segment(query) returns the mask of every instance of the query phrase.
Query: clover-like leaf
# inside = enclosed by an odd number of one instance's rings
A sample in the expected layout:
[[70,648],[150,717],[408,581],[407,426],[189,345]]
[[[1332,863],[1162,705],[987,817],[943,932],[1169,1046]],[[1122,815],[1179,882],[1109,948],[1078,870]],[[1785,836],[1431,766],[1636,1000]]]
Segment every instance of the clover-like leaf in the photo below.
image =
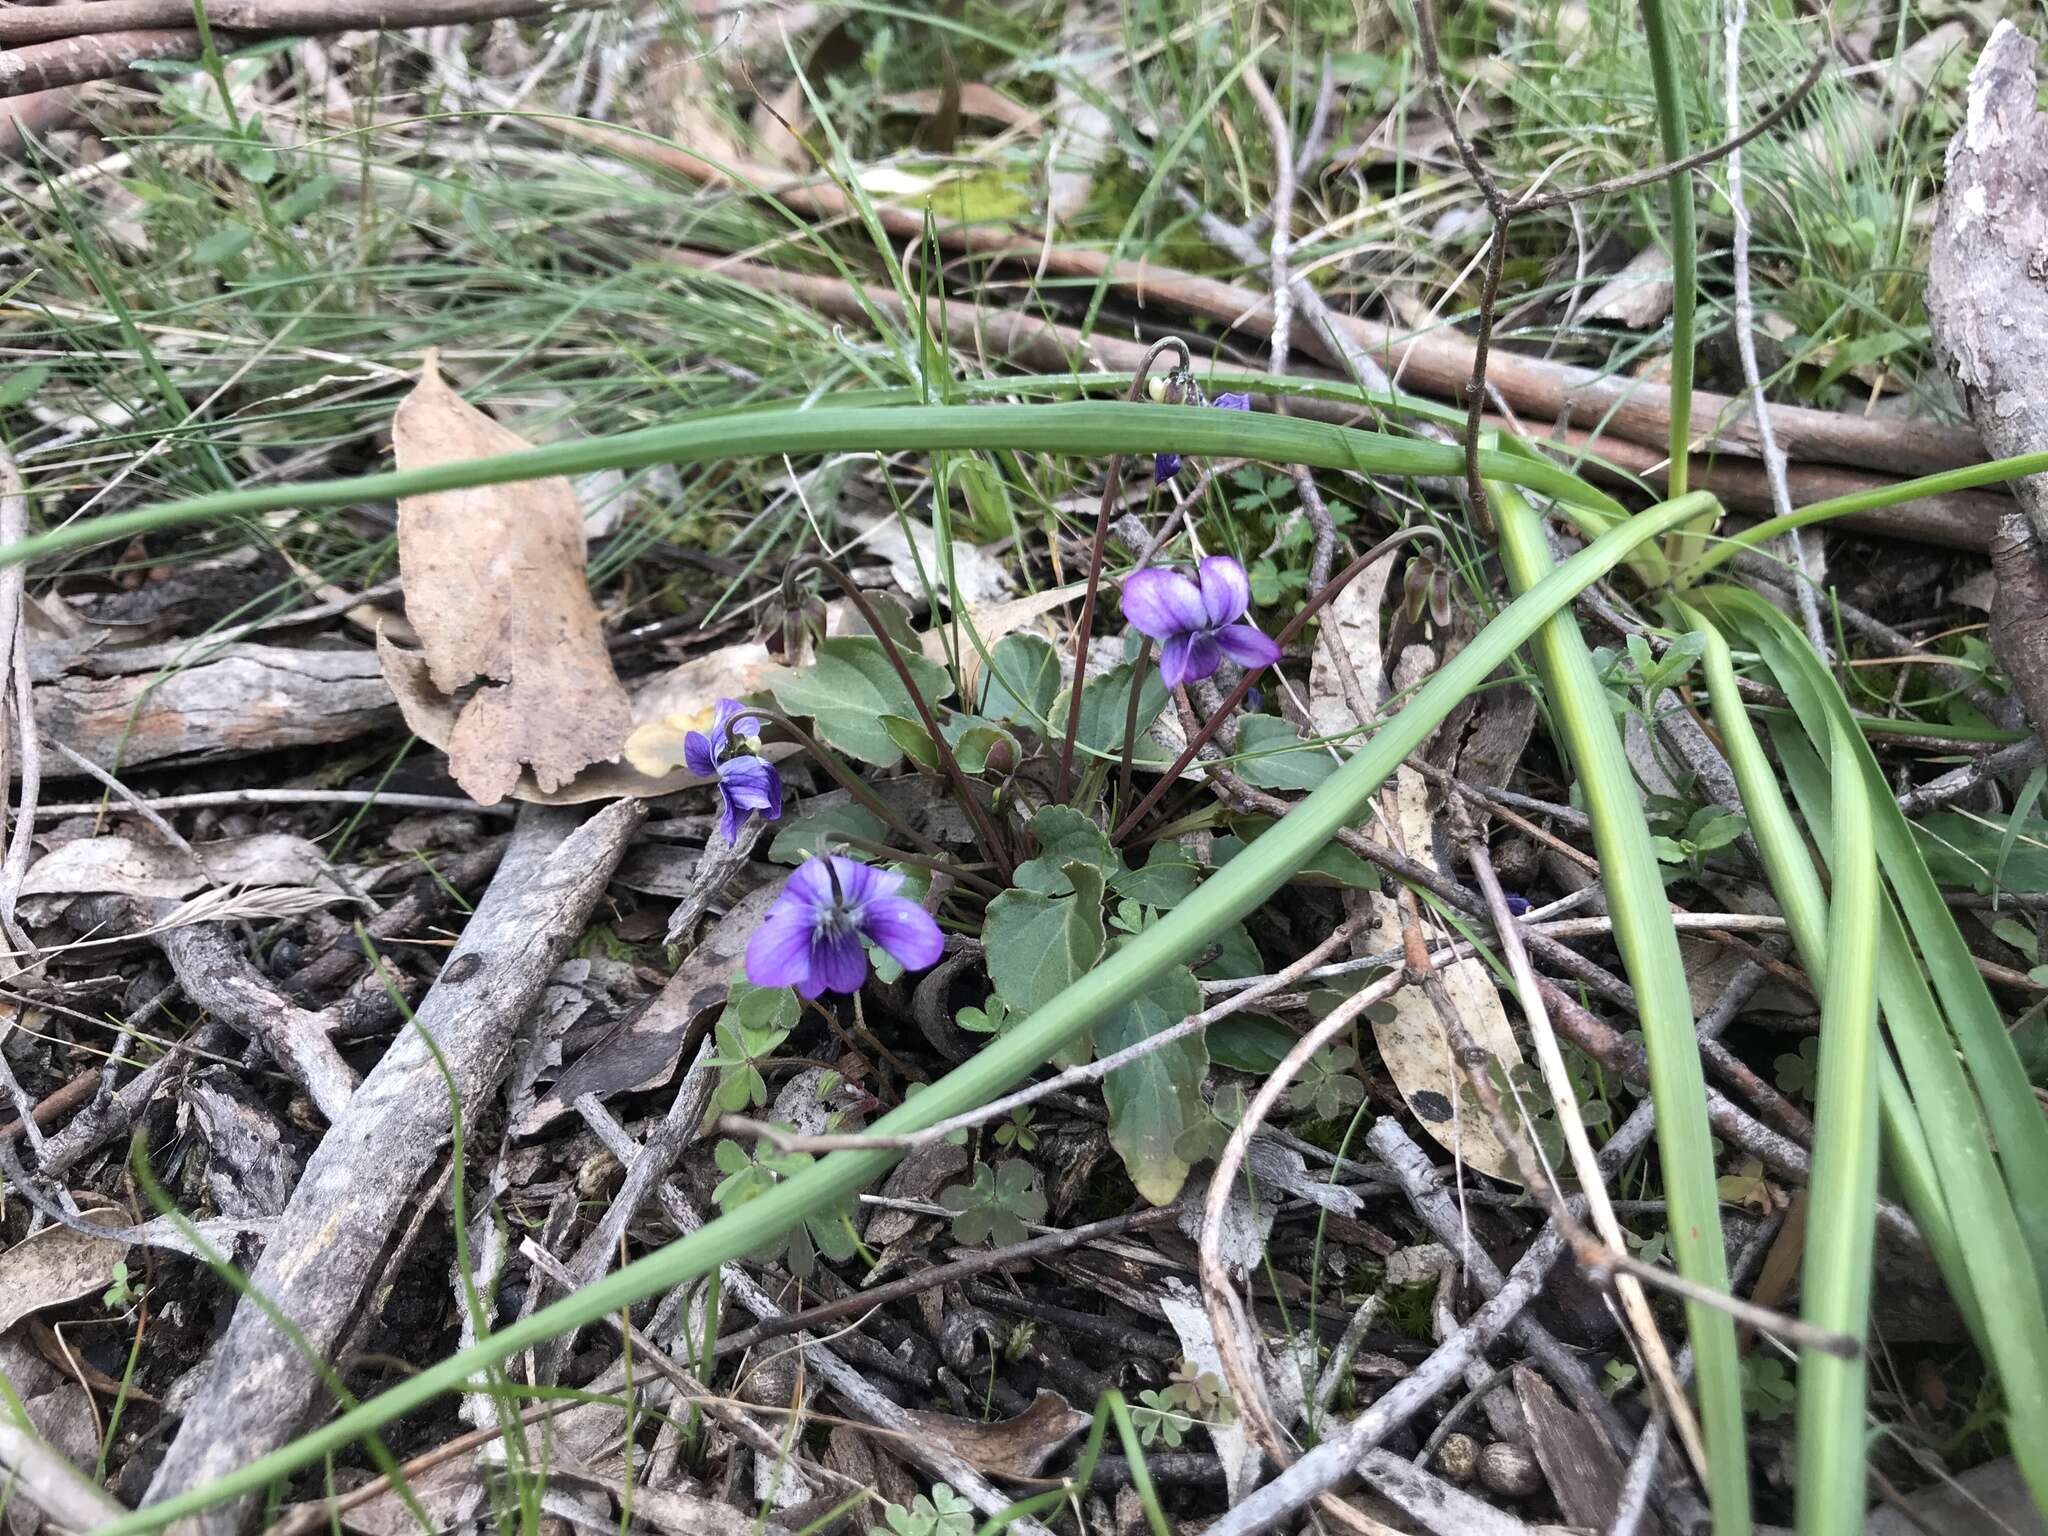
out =
[[1188,1431],[1195,1424],[1192,1416],[1180,1410],[1166,1392],[1147,1389],[1139,1394],[1139,1403],[1131,1408],[1132,1423],[1144,1445],[1151,1446],[1163,1440],[1168,1447],[1179,1447]]
[[1811,1102],[1818,1083],[1818,1066],[1819,1044],[1817,1037],[1807,1037],[1800,1042],[1797,1052],[1781,1054],[1774,1061],[1776,1087],[1782,1092],[1797,1095]]
[[970,1183],[952,1186],[940,1193],[940,1204],[954,1213],[953,1230],[957,1240],[970,1247],[992,1238],[997,1247],[1007,1247],[1026,1240],[1027,1224],[1042,1221],[1047,1209],[1045,1198],[1035,1185],[1035,1176],[1030,1164],[1012,1159],[994,1167],[985,1162],[976,1167]]
[[1287,1092],[1288,1109],[1318,1120],[1333,1120],[1345,1114],[1364,1100],[1364,1085],[1355,1074],[1358,1053],[1350,1045],[1334,1044],[1312,1055]]

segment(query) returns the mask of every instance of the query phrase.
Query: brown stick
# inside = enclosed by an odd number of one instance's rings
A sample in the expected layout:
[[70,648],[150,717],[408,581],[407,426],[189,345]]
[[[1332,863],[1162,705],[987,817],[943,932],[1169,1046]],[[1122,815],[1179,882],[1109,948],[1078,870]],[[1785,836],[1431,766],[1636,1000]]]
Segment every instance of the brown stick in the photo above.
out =
[[[1124,290],[1142,307],[1157,305],[1188,311],[1262,338],[1270,333],[1271,296],[1231,283],[1145,262],[1116,260],[1100,251],[1028,242],[1002,227],[939,224],[936,238],[950,250],[1014,258],[1057,276],[1090,278]],[[1659,449],[1668,443],[1670,404],[1667,387],[1512,352],[1496,351],[1488,362],[1487,380],[1513,408],[1538,420],[1590,426]],[[1910,477],[1982,462],[1987,455],[1974,430],[1931,422],[1883,420],[1805,407],[1777,406],[1772,421],[1787,456]],[[1333,319],[1352,342],[1372,353],[1400,385],[1460,401],[1474,362],[1474,341],[1450,329],[1412,335],[1378,321],[1340,314]],[[1694,392],[1694,443],[1760,457],[1755,422],[1740,402],[1724,395]],[[811,217],[843,217],[854,211],[845,193],[831,183],[792,183],[786,173],[762,167],[732,166],[734,179],[770,192],[792,212]],[[555,123],[565,132],[703,183],[722,173],[689,151],[587,124]],[[878,203],[874,209],[885,230],[900,239],[921,237],[925,216],[916,210]],[[1302,340],[1331,363],[1340,363],[1327,339],[1308,331]]]
[[[403,0],[208,0],[204,10],[211,29],[256,33],[322,33],[352,30],[387,30],[555,14],[602,4],[602,0]],[[191,0],[93,0],[85,4],[10,7],[0,11],[0,46],[10,47],[148,29],[183,28],[194,21]]]
[[9,96],[0,101],[0,160],[19,157],[27,140],[70,126],[81,116],[82,96],[77,89],[68,87]]
[[[197,58],[201,50],[198,32],[190,27],[112,32],[70,37],[16,48],[0,55],[0,97],[12,98],[21,93],[40,93],[119,75],[137,63],[152,60]],[[223,48],[233,46],[235,39],[222,35],[216,41]],[[9,11],[6,15],[37,15],[37,11]]]
[[[966,300],[933,301],[929,317],[956,345],[981,347],[994,360],[1040,371],[1060,372],[1093,366],[1116,372],[1133,372],[1147,351],[1145,344],[1108,335],[1089,335],[1012,308],[981,309]],[[1983,490],[1916,499],[1890,508],[1843,517],[1839,525],[1860,531],[1982,553],[1990,549],[1999,517],[2012,509],[2011,499]],[[892,291],[859,288],[835,276],[786,271],[761,264],[726,260],[703,252],[683,250],[670,253],[676,263],[716,273],[754,291],[780,294],[849,324],[868,324],[870,304],[878,314],[901,315],[901,307]],[[1621,485],[1631,473],[1661,488],[1664,449],[1578,429],[1564,429],[1534,441],[1597,454],[1613,469],[1589,460],[1583,467],[1589,478]],[[1731,510],[1771,515],[1769,491],[1762,464],[1729,453],[1692,456],[1691,485],[1714,492]],[[1796,500],[1803,504],[1890,484],[1894,478],[1823,464],[1792,464],[1789,473]],[[1325,400],[1290,400],[1290,414],[1342,424],[1359,424],[1362,412],[1356,407]],[[1517,430],[1507,419],[1489,415],[1485,425],[1504,432]],[[1489,381],[1500,381],[1494,368],[1507,354],[1495,353],[1489,367]],[[1307,378],[1327,377],[1319,370],[1296,369]],[[1774,424],[1786,408],[1778,406],[1773,413]]]

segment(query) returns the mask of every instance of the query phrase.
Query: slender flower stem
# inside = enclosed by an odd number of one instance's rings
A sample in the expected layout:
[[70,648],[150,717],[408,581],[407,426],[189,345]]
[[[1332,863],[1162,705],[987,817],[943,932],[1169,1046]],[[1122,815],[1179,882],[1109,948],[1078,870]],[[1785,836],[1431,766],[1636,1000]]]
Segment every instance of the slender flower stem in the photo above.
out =
[[943,847],[920,832],[832,753],[787,715],[772,707],[755,705],[749,707],[788,732],[802,749],[844,790],[887,825],[902,833],[931,855],[943,856]]
[[[1669,382],[1670,432],[1667,496],[1674,500],[1686,494],[1691,424],[1691,404],[1694,369],[1697,241],[1692,177],[1689,171],[1669,180],[1670,236],[1673,264],[1672,351]],[[1645,27],[1663,151],[1668,162],[1685,160],[1688,136],[1685,118],[1685,98],[1679,77],[1672,24],[1664,0],[1638,0]]]
[[848,833],[830,834],[828,841],[887,858],[892,861],[944,874],[990,897],[1001,894],[1002,888],[953,860],[941,857],[910,853],[882,842]]
[[[1263,667],[1245,670],[1235,688],[1194,736],[1142,801],[1117,824],[1110,841],[1119,846],[1144,815],[1149,812],[1243,701]],[[1280,633],[1276,642],[1282,651],[1316,613],[1366,569],[1398,547],[1419,537],[1439,537],[1435,529],[1421,526],[1401,529],[1350,563],[1304,604]]]
[[791,578],[808,567],[823,570],[841,587],[879,643],[918,712],[940,764],[975,827],[985,853],[1006,884],[1014,867],[1006,844],[960,768],[930,708],[897,647],[864,594],[841,567],[820,555],[809,555],[791,566]]
[[[1111,511],[1125,456],[1117,454],[1109,460],[1091,544],[1087,584],[1077,625],[1069,709],[1065,733],[1060,746],[1056,798],[1064,803],[1070,791],[1073,749],[1079,726],[1083,685]],[[1129,402],[1139,401],[1152,363],[1164,352],[1177,351],[1183,368],[1191,366],[1191,356],[1185,342],[1169,336],[1151,346],[1134,373],[1126,396]]]
[[1119,805],[1127,804],[1131,798],[1133,761],[1139,707],[1145,681],[1149,671],[1154,641],[1148,636],[1144,636],[1136,660],[1128,696],[1119,767]]

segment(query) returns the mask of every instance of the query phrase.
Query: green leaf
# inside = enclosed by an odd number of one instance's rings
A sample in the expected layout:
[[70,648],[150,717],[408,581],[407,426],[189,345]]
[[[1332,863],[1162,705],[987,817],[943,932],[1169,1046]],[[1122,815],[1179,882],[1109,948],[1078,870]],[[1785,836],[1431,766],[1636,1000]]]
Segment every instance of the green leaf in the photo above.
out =
[[1211,1059],[1218,1065],[1256,1075],[1264,1075],[1276,1068],[1298,1039],[1298,1035],[1270,1017],[1254,1014],[1237,1014],[1219,1020],[1205,1032]]
[[1338,765],[1324,747],[1306,744],[1289,723],[1271,715],[1249,715],[1240,720],[1235,771],[1247,781],[1264,789],[1307,792],[1326,780]]
[[1160,911],[1169,910],[1193,894],[1199,884],[1200,868],[1191,854],[1177,844],[1162,842],[1153,845],[1143,866],[1136,870],[1122,869],[1111,875],[1108,885],[1117,896]]
[[1041,850],[1038,856],[1018,866],[1014,878],[1017,886],[1050,895],[1068,894],[1074,888],[1064,869],[1071,863],[1084,863],[1095,869],[1105,882],[1112,881],[1126,869],[1121,854],[1111,847],[1106,833],[1087,815],[1071,807],[1055,804],[1042,807],[1033,818],[1030,829]]
[[0,381],[0,410],[10,409],[33,397],[50,378],[53,370],[52,365],[45,363],[37,363],[11,370],[4,381]]
[[873,841],[885,840],[886,830],[880,820],[866,808],[848,799],[782,822],[770,846],[768,857],[774,862],[795,866],[818,854],[824,835],[834,833],[854,836]]
[[[1104,757],[1119,757],[1122,750],[1134,668],[1132,663],[1124,663],[1088,681],[1082,690],[1076,749],[1089,751]],[[1135,763],[1163,764],[1171,761],[1165,750],[1144,734],[1163,711],[1170,697],[1154,665],[1140,686],[1136,725],[1138,735],[1132,758]],[[1055,732],[1064,732],[1069,694],[1063,690],[1048,717]]]
[[955,714],[941,721],[941,731],[962,771],[973,776],[989,769],[991,756],[1001,745],[1009,748],[1009,762],[1004,771],[1021,761],[1022,753],[1016,738],[1008,731],[991,721],[973,715]]
[[1008,890],[990,902],[984,918],[983,942],[992,981],[1007,1007],[1017,1015],[1029,1015],[1088,972],[1102,956],[1105,940],[1102,906],[1102,873],[1089,863],[1076,861],[1064,869],[1074,894],[1059,897],[1032,890]]
[[993,719],[1031,724],[1047,720],[1060,690],[1060,665],[1053,647],[1040,636],[1014,633],[999,640],[990,650],[990,661],[980,677],[976,712]]
[[[822,741],[878,768],[896,766],[902,759],[902,751],[885,726],[884,717],[916,718],[917,708],[878,640],[868,637],[838,637],[821,642],[814,664],[781,678],[769,688],[782,708],[791,714],[810,717]],[[927,704],[936,704],[948,694],[950,683],[945,669],[915,654],[904,654],[905,666]]]
[[1046,1211],[1045,1197],[1035,1188],[1033,1168],[1026,1162],[1012,1159],[994,1167],[985,1162],[976,1167],[969,1184],[951,1186],[940,1194],[939,1203],[954,1213],[953,1229],[956,1240],[971,1247],[991,1238],[997,1247],[1008,1247],[1027,1239],[1027,1224],[1041,1221]]
[[[1104,1080],[1104,1097],[1110,1114],[1110,1137],[1140,1194],[1154,1205],[1166,1205],[1177,1197],[1190,1169],[1182,1154],[1183,1134],[1211,1118],[1200,1091],[1208,1064],[1208,1047],[1197,1033],[1111,1071]],[[1097,1054],[1106,1056],[1144,1041],[1202,1010],[1201,988],[1191,971],[1176,967],[1095,1029]]]
[[897,715],[884,715],[880,723],[891,741],[910,759],[929,772],[938,772],[940,763],[939,755],[931,737],[920,722]]

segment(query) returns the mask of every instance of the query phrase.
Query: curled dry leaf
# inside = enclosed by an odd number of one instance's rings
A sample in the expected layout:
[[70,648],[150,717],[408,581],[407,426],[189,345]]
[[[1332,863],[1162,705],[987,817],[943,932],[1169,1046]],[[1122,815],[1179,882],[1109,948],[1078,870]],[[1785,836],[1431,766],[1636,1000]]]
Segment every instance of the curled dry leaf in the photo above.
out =
[[194,845],[191,852],[129,836],[112,835],[84,838],[59,846],[31,867],[22,885],[22,895],[118,893],[141,898],[182,898],[209,886],[305,887],[320,880],[328,867],[318,848],[304,839],[286,834],[260,834]]
[[[450,698],[480,679],[483,684],[456,712],[446,743],[452,776],[474,799],[491,804],[518,790],[525,767],[541,795],[552,795],[592,764],[616,760],[631,724],[626,693],[613,670],[585,578],[584,527],[578,500],[566,477],[440,492],[399,500],[398,542],[407,616],[423,640],[427,677],[436,693]],[[458,463],[524,449],[530,444],[474,408],[445,383],[429,353],[419,382],[397,411],[393,427],[396,463],[403,470]],[[380,638],[379,655],[387,663],[394,648]]]
[[[1372,1023],[1379,1054],[1405,1100],[1431,1138],[1473,1169],[1518,1184],[1511,1158],[1485,1115],[1472,1103],[1440,1021],[1421,988],[1403,988]],[[1478,1043],[1492,1055],[1506,1073],[1523,1060],[1498,993],[1483,962],[1468,957],[1438,972],[1452,1003]],[[1405,765],[1397,771],[1393,793],[1394,815],[1409,856],[1435,866],[1431,845],[1432,812],[1424,779]],[[1397,902],[1374,892],[1370,897],[1375,924],[1354,942],[1367,953],[1401,946],[1404,922]]]
[[[52,1226],[30,1236],[0,1255],[0,1334],[24,1317],[45,1308],[73,1302],[111,1287],[115,1264],[125,1259],[130,1245],[118,1239],[97,1239],[75,1229]],[[87,1213],[85,1220],[96,1224],[123,1225],[122,1212],[110,1210],[103,1213]]]
[[1030,1478],[1038,1476],[1059,1450],[1088,1428],[1092,1416],[1077,1409],[1058,1393],[1041,1387],[1029,1408],[1009,1420],[990,1422],[927,1411],[907,1411],[903,1416],[923,1435],[939,1443],[960,1459],[991,1477]]

